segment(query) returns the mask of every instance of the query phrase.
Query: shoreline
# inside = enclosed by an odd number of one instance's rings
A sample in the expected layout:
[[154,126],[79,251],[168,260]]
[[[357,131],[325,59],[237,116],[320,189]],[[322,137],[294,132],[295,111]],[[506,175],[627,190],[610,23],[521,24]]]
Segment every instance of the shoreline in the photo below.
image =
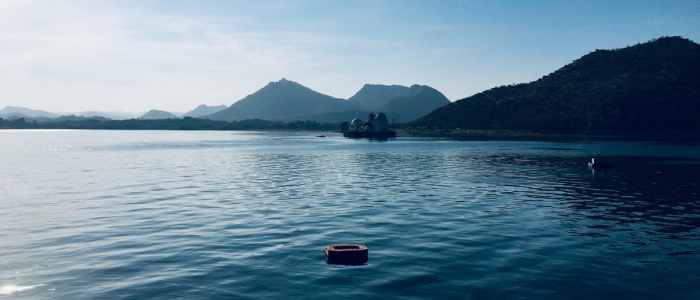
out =
[[460,130],[444,131],[436,130],[432,131],[428,130],[415,130],[397,129],[397,135],[402,136],[414,136],[437,137],[461,140],[531,140],[535,141],[550,140],[601,140],[605,141],[618,140],[622,140],[629,141],[633,140],[650,141],[675,141],[700,142],[700,132],[577,132],[555,131],[544,132],[540,131],[508,130]]
[[[454,130],[450,131],[438,130],[419,130],[395,129],[398,138],[411,136],[441,138],[457,140],[487,141],[489,140],[502,141],[580,141],[584,140],[597,141],[670,141],[696,143],[700,143],[700,132],[580,132],[550,131],[546,132],[538,131],[512,130]],[[267,128],[253,129],[255,128],[238,129],[182,129],[160,128],[72,128],[40,127],[38,128],[0,128],[0,132],[37,131],[78,131],[83,130],[130,131],[253,131],[306,132],[322,132],[343,134],[336,129]]]

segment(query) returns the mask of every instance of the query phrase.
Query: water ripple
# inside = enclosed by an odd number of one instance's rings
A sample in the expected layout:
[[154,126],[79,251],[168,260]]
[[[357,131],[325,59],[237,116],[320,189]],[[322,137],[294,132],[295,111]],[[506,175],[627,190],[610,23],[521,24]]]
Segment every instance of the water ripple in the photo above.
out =
[[[0,258],[0,283],[4,295],[43,298],[289,298],[543,298],[657,297],[688,298],[697,295],[700,278],[696,272],[700,256],[700,152],[697,145],[650,144],[637,142],[550,142],[454,141],[407,137],[385,142],[343,139],[337,135],[318,140],[313,133],[246,132],[52,131],[24,134],[20,131],[0,135],[0,162]],[[326,265],[322,250],[325,245],[342,242],[361,242],[370,248],[370,260],[363,266]],[[593,172],[585,166],[592,154],[604,151],[615,164],[615,169]]]

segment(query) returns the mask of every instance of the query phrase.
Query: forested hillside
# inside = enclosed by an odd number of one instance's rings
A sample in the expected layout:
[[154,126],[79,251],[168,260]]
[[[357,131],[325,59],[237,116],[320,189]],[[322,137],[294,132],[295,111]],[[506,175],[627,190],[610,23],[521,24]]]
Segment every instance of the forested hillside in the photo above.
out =
[[536,81],[529,83],[497,87],[442,107],[410,124],[412,126],[425,126],[443,128],[533,130],[600,131],[700,131],[700,45],[682,37],[663,37],[646,43],[615,50],[597,50]]

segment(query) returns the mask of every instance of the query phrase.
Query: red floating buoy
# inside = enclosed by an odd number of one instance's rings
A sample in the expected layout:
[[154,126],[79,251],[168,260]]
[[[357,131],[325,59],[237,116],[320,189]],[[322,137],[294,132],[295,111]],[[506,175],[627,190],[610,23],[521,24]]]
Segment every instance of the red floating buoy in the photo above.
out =
[[330,245],[325,248],[326,262],[329,264],[339,264],[358,265],[366,263],[368,260],[368,249],[366,246],[357,244],[333,244],[335,245]]

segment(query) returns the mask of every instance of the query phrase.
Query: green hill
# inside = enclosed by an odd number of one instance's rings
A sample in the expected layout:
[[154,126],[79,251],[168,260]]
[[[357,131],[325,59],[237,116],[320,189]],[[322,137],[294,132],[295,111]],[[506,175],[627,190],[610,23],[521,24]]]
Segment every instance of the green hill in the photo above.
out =
[[700,131],[700,45],[682,37],[663,37],[646,43],[615,50],[597,50],[536,81],[524,84],[497,87],[439,108],[408,125],[444,128],[531,130],[600,131]]

